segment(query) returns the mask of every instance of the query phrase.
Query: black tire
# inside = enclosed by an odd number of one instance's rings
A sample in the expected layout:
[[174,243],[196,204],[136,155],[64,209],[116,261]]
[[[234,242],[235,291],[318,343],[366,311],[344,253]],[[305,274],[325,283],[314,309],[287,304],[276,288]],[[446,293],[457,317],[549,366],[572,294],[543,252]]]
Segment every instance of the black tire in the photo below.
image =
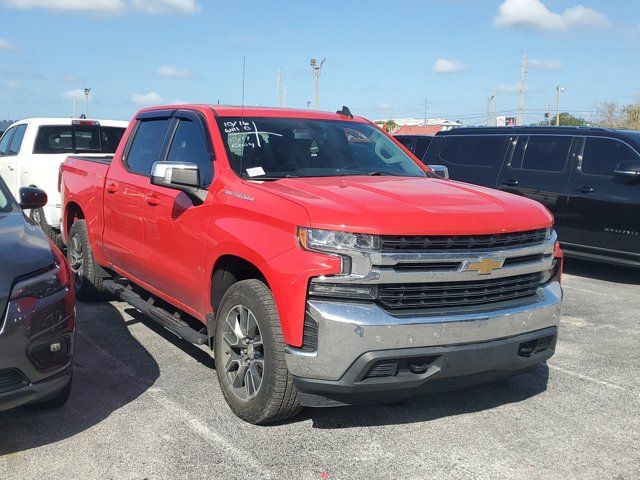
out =
[[86,224],[85,220],[76,220],[69,231],[69,240],[67,248],[67,258],[74,275],[75,293],[77,298],[84,301],[97,301],[106,297],[103,282],[106,278],[100,273],[101,269],[96,263],[90,246]]
[[43,231],[48,238],[53,242],[56,247],[62,251],[66,248],[62,240],[61,236],[52,226],[47,223],[43,208],[37,209],[31,209],[29,216]]
[[[292,377],[287,368],[284,353],[285,347],[282,336],[279,318],[271,292],[263,282],[254,279],[237,282],[228,289],[223,298],[217,313],[214,340],[214,354],[217,374],[223,394],[232,411],[241,419],[252,424],[266,424],[285,420],[298,414],[302,408],[298,401],[298,395],[293,383]],[[238,389],[232,386],[230,377],[233,373],[227,373],[227,365],[231,363],[231,349],[224,339],[227,318],[233,310],[242,305],[252,313],[258,328],[258,333],[262,342],[260,356],[263,360],[261,383],[253,398],[243,399],[238,396]]]
[[72,377],[62,390],[53,396],[48,398],[44,400],[37,401],[29,404],[28,407],[35,410],[45,410],[59,408],[63,407],[67,402],[70,396],[72,388]]

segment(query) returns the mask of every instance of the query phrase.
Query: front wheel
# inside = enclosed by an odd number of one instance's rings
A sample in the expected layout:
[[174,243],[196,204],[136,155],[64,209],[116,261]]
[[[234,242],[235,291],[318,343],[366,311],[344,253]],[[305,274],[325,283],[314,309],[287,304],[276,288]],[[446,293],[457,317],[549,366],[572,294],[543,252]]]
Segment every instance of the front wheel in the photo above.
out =
[[230,407],[237,416],[250,423],[261,424],[276,422],[295,416],[301,409],[291,375],[286,365],[280,322],[271,292],[263,282],[254,279],[239,282],[231,286],[224,296],[217,314],[214,341],[214,353],[217,375],[225,398]]

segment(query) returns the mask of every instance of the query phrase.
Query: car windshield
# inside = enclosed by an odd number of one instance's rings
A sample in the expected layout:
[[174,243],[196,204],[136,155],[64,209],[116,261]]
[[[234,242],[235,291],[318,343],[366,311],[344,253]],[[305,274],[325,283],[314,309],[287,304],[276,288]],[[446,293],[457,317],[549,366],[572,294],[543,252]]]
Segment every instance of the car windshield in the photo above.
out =
[[408,155],[383,133],[371,124],[345,121],[290,118],[246,117],[242,118],[222,117],[217,120],[233,170],[243,178],[274,179],[297,177],[320,177],[358,175],[380,175],[422,177],[428,176]]
[[13,211],[13,205],[10,199],[9,194],[4,183],[0,177],[0,213],[7,213]]

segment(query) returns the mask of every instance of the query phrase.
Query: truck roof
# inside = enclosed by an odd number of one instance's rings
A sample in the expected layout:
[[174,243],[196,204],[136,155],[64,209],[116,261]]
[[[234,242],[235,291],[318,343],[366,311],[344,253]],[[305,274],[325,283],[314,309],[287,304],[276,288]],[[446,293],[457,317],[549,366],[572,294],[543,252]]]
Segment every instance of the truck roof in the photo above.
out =
[[72,121],[95,121],[99,122],[101,126],[112,127],[119,127],[126,128],[129,122],[120,120],[92,119],[94,118],[87,119],[54,117],[52,118],[40,117],[34,118],[27,118],[19,120],[13,123],[11,126],[21,124],[28,123],[33,126],[42,126],[71,125]]
[[209,108],[214,111],[215,115],[222,117],[238,117],[242,116],[263,117],[296,118],[302,118],[326,120],[333,120],[363,122],[369,123],[369,121],[361,117],[355,116],[351,118],[347,116],[333,112],[303,109],[299,109],[272,107],[246,106],[222,105],[200,104],[180,104],[178,105],[168,105],[145,108],[139,111],[137,115],[144,112],[149,112],[159,110],[169,110],[203,108]]

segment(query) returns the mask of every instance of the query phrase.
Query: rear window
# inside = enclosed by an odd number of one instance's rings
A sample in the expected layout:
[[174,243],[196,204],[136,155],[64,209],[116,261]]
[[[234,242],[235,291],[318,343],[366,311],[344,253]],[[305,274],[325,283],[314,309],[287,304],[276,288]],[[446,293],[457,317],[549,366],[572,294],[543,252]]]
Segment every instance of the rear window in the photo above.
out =
[[471,136],[449,136],[444,139],[444,143],[440,151],[440,158],[445,161],[457,165],[487,167],[495,167],[504,160],[509,137],[500,135],[486,136]]
[[41,126],[38,130],[35,142],[33,153],[38,154],[77,153],[93,153],[114,154],[126,129],[118,127],[87,126],[81,125],[75,126],[69,125],[67,126]]

